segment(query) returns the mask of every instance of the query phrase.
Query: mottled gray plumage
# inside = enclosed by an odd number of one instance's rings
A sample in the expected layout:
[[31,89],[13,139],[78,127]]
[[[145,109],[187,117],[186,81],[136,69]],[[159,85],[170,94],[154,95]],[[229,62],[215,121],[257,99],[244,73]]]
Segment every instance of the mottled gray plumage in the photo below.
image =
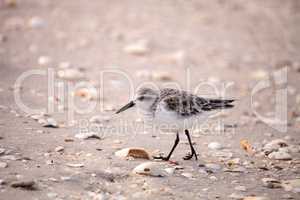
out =
[[[174,89],[169,88],[165,88],[160,90],[158,95],[151,108],[154,112],[159,104],[159,103],[164,102],[167,107],[166,107],[169,111],[173,111],[177,113],[182,116],[190,116],[200,114],[200,113],[214,110],[234,107],[231,103],[235,100],[229,99],[231,100],[217,99],[211,99],[199,97],[185,91]],[[148,88],[144,88],[137,94],[142,95],[153,93],[155,92]]]

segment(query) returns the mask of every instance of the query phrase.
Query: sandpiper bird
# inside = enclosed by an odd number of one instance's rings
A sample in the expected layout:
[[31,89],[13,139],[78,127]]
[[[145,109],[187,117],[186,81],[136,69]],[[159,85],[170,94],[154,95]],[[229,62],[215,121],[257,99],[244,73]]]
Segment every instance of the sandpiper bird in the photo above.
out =
[[196,151],[192,143],[188,129],[192,126],[194,122],[200,123],[204,121],[212,114],[211,111],[216,111],[222,109],[234,107],[231,103],[235,100],[229,99],[213,99],[203,98],[182,90],[167,88],[156,90],[148,88],[142,88],[137,91],[135,99],[131,101],[126,105],[117,111],[116,114],[126,110],[136,105],[139,110],[144,116],[146,120],[144,120],[153,122],[161,127],[174,130],[176,131],[176,138],[173,147],[167,156],[163,156],[153,157],[156,159],[169,160],[179,141],[179,132],[184,131],[190,145],[191,153],[189,153],[182,159],[188,160],[195,156],[196,161],[198,159]]

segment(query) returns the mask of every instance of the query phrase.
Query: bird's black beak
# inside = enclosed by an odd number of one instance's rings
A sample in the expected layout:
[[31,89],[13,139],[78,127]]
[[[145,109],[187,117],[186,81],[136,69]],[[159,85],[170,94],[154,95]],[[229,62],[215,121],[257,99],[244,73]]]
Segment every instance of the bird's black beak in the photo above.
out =
[[119,113],[124,111],[134,106],[136,104],[132,101],[130,101],[130,102],[117,111],[116,114],[120,114]]

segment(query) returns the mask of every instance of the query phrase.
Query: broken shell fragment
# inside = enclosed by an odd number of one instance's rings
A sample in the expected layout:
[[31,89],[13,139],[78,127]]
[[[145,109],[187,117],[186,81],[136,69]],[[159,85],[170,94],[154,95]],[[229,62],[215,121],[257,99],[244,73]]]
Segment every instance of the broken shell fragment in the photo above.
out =
[[264,186],[268,188],[281,188],[282,186],[281,187],[281,182],[279,180],[271,178],[264,178],[262,179],[263,185]]
[[278,151],[279,148],[283,147],[287,147],[288,145],[286,141],[281,139],[277,139],[273,140],[270,142],[264,145],[263,150],[264,151],[266,155],[270,154],[271,152]]
[[79,139],[85,139],[83,140],[90,139],[99,139],[100,141],[101,137],[98,133],[93,132],[90,132],[86,133],[79,133],[74,136]]
[[128,45],[124,48],[124,51],[129,54],[142,56],[143,55],[144,55],[149,52],[148,41],[146,40],[140,40],[136,42]]
[[270,199],[266,197],[254,196],[251,196],[243,198],[243,200],[268,200]]
[[124,158],[131,157],[136,158],[140,158],[149,160],[150,159],[150,155],[149,154],[145,149],[141,148],[125,148],[116,152],[115,153],[116,156],[119,157]]
[[80,163],[67,163],[67,166],[73,168],[80,168],[84,167],[84,164]]
[[281,160],[292,160],[292,157],[289,153],[285,152],[277,151],[279,152],[273,152],[268,155],[268,156],[270,159]]
[[162,165],[160,163],[152,162],[146,162],[137,166],[133,169],[133,173],[135,174],[151,176],[158,177],[163,177],[167,175],[167,173],[166,171],[162,169]]
[[254,153],[253,150],[252,146],[250,144],[247,140],[241,140],[240,143],[241,148],[243,149],[250,154],[253,154]]
[[64,147],[63,146],[59,146],[55,148],[55,151],[58,152],[63,152],[64,151]]
[[45,122],[43,123],[43,127],[52,128],[59,128],[59,124],[57,122],[54,118],[47,118]]

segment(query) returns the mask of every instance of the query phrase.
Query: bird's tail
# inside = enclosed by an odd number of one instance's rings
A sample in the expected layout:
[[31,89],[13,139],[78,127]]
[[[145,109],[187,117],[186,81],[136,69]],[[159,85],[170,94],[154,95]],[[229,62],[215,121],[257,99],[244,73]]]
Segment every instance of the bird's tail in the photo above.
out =
[[209,104],[212,108],[213,109],[220,109],[231,108],[235,106],[232,103],[236,100],[232,99],[209,99]]

